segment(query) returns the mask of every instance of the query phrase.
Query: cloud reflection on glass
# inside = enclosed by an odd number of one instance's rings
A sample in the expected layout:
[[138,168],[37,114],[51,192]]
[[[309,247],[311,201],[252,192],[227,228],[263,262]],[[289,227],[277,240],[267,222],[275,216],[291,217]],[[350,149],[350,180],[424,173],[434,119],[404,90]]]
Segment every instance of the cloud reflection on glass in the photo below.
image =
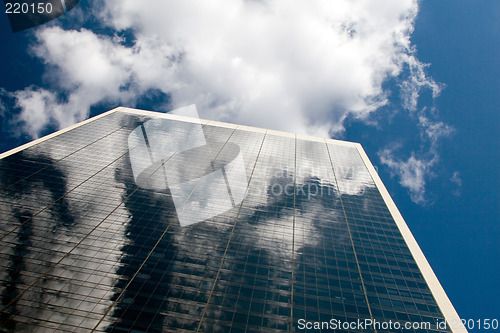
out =
[[[136,330],[154,332],[178,329],[212,331],[275,329],[289,331],[292,318],[328,320],[334,315],[343,320],[369,317],[368,304],[376,317],[379,313],[397,313],[400,304],[411,316],[442,318],[430,292],[356,149],[333,141],[311,140],[288,134],[221,124],[142,113],[117,112],[0,160],[0,208],[4,217],[0,222],[0,292],[2,299],[0,331],[101,331],[112,332]],[[182,220],[203,222],[182,226]],[[393,296],[396,289],[402,294],[411,296]]]

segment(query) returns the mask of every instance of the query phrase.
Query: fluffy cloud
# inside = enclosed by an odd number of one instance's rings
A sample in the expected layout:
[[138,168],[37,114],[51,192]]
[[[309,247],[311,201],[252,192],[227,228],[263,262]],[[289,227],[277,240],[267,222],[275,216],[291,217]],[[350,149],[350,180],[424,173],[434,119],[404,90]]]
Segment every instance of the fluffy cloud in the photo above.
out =
[[[12,96],[16,98],[18,107],[22,109],[19,119],[21,120],[24,126],[24,131],[32,137],[34,138],[38,137],[39,133],[46,127],[51,119],[55,118],[55,114],[61,114],[61,109],[59,105],[57,105],[56,96],[52,93],[44,89],[39,89],[32,87],[30,87],[20,91],[15,92]],[[67,119],[65,116],[63,119]]]
[[[63,109],[68,121],[55,117],[58,126],[85,118],[90,106],[106,99],[133,106],[135,99],[149,89],[157,89],[171,96],[171,108],[196,103],[203,117],[277,129],[326,136],[343,130],[342,122],[348,114],[363,118],[386,103],[386,94],[381,87],[384,80],[398,75],[406,63],[417,69],[419,64],[412,54],[409,38],[418,7],[415,0],[393,0],[375,4],[371,1],[290,1],[187,1],[179,2],[158,0],[145,3],[130,0],[106,1],[99,20],[120,35],[123,31],[133,32],[133,43],[123,43],[122,39],[84,29],[68,30],[54,27],[38,30],[34,51],[50,68],[54,91],[64,91],[64,98],[48,98],[44,92],[45,102],[54,101],[56,109]],[[35,118],[33,109],[23,108],[25,122]],[[426,82],[425,74],[416,71],[414,82]],[[28,97],[25,104],[37,96],[19,94],[19,98]],[[27,125],[35,131],[40,127]]]
[[425,192],[426,176],[429,170],[436,160],[432,159],[428,161],[416,158],[413,153],[407,160],[398,159],[394,157],[394,152],[389,149],[384,149],[379,155],[381,162],[386,165],[400,176],[400,184],[409,190],[412,200],[417,203],[425,203]]
[[[176,2],[152,1],[146,6],[135,1],[126,0],[106,2],[107,22],[117,30],[133,29],[138,42],[154,36],[173,48],[174,61],[178,68],[176,81],[179,89],[168,89],[175,107],[195,102],[202,114],[212,118],[271,128],[325,136],[342,130],[342,120],[350,113],[362,118],[387,102],[381,85],[388,77],[398,75],[408,57],[409,39],[417,6],[415,1],[388,1],[376,5],[369,1],[291,1],[218,1],[206,3],[195,1]],[[156,46],[145,42],[150,50]]]
[[[399,183],[409,191],[412,200],[416,203],[421,204],[425,204],[427,200],[425,189],[427,181],[435,176],[433,170],[435,166],[439,161],[438,147],[442,139],[448,137],[453,134],[453,128],[441,122],[431,120],[427,114],[425,108],[418,113],[418,124],[422,140],[422,145],[423,149],[411,152],[410,156],[406,159],[399,157],[397,153],[399,147],[388,148],[384,149],[379,152],[379,157],[382,164],[386,165],[393,174],[398,176],[400,180]],[[459,173],[455,172],[454,176]]]

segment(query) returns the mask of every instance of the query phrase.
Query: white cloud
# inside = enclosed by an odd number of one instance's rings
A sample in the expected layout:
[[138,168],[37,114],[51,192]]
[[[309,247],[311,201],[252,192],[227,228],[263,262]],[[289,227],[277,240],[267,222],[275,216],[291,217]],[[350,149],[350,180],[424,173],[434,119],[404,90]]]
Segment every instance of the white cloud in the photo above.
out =
[[386,102],[381,86],[384,79],[399,72],[407,49],[408,37],[417,7],[414,1],[389,1],[381,5],[366,1],[329,1],[295,2],[266,1],[260,2],[244,1],[200,3],[186,0],[183,4],[154,0],[146,7],[134,1],[107,2],[109,22],[119,29],[134,29],[139,40],[152,35],[177,48],[184,56],[179,65],[178,81],[183,86],[178,90],[171,90],[175,106],[196,102],[200,111],[213,118],[278,129],[324,135],[342,130],[342,121],[349,112],[362,117]]
[[[131,48],[124,47],[114,38],[98,35],[88,30],[63,30],[57,26],[40,30],[37,34],[37,42],[33,47],[34,53],[44,61],[47,66],[49,76],[55,80],[55,90],[36,87],[30,87],[10,94],[16,98],[16,104],[21,110],[19,117],[27,133],[36,138],[49,122],[54,123],[59,128],[63,128],[87,118],[91,106],[104,101],[116,101],[116,103],[131,103],[148,89],[155,88],[166,90],[173,82],[171,72],[174,68],[162,60],[166,53],[164,46],[159,45],[154,50],[143,46],[141,41]],[[157,68],[151,64],[158,64]],[[153,43],[149,40],[143,42]]]
[[452,193],[456,196],[461,196],[462,180],[460,173],[458,171],[454,171],[454,172],[451,178],[450,179],[451,182],[455,184],[456,188]]
[[436,151],[437,146],[442,138],[450,136],[454,132],[454,128],[442,122],[433,120],[427,115],[425,115],[425,109],[420,112],[418,116],[418,124],[422,132],[422,136],[430,141],[431,150]]
[[[115,30],[118,36],[124,30],[134,32],[135,44],[126,46],[120,40],[88,30],[65,30],[55,27],[38,30],[34,53],[47,64],[54,90],[63,91],[67,98],[45,99],[55,103],[57,125],[61,127],[86,117],[91,106],[106,99],[133,106],[136,97],[153,87],[171,95],[173,108],[196,103],[202,117],[322,136],[343,131],[343,119],[349,114],[363,118],[388,101],[381,85],[387,78],[397,76],[406,65],[413,69],[408,86],[413,95],[419,87],[433,85],[423,71],[423,67],[414,56],[409,39],[418,7],[415,0],[394,0],[377,3],[368,0],[312,1],[250,1],[246,0],[201,2],[189,0],[180,2],[153,0],[146,4],[134,0],[106,1],[98,20]],[[27,96],[24,106],[35,100],[33,94]],[[40,126],[27,125],[36,131]]]
[[28,134],[34,138],[38,137],[39,134],[45,127],[49,123],[49,119],[52,118],[52,114],[55,109],[56,99],[52,93],[44,89],[38,89],[30,87],[21,91],[17,91],[14,96],[17,100],[17,106],[23,109],[19,117],[24,125],[24,129]]
[[452,176],[450,180],[454,183],[459,187],[463,186],[462,185],[462,180],[459,172],[457,171],[455,171]]
[[[57,122],[60,126],[65,124],[69,125],[75,122],[75,119],[69,119],[72,114],[65,114],[57,100],[57,96],[52,92],[42,88],[31,86],[15,92],[9,92],[0,88],[0,97],[6,101],[13,101],[13,105],[22,111],[14,117],[6,112],[10,107],[5,106],[3,101],[0,101],[0,115],[6,118],[9,125],[9,132],[17,136],[23,134],[27,134],[33,138],[37,138],[47,125],[53,121]],[[16,129],[16,124],[21,122],[21,127]],[[58,115],[61,121],[58,121]]]
[[401,159],[394,156],[394,151],[389,149],[384,149],[379,154],[379,156],[381,163],[387,165],[391,171],[399,176],[401,185],[409,190],[411,198],[415,203],[422,204],[426,202],[425,191],[425,187],[427,179],[429,176],[429,172],[437,160],[434,157],[429,160],[416,158],[414,153],[406,160]]
[[444,85],[437,83],[426,75],[425,68],[429,65],[419,62],[414,53],[413,49],[410,44],[405,44],[406,47],[410,46],[410,49],[407,49],[405,53],[402,54],[399,60],[402,67],[406,66],[409,73],[408,77],[400,83],[402,103],[404,108],[410,111],[416,111],[419,97],[422,89],[426,88],[431,90],[433,98],[436,98],[440,93]]
[[[388,166],[393,175],[397,175],[399,179],[399,183],[409,191],[411,198],[415,203],[422,204],[427,202],[426,191],[426,183],[435,176],[433,170],[434,167],[439,161],[438,147],[442,139],[448,137],[453,134],[454,130],[452,127],[442,122],[432,120],[425,107],[418,114],[418,125],[422,139],[421,147],[418,151],[413,150],[407,159],[397,157],[396,153],[401,147],[386,148],[380,151],[378,155],[382,164]],[[435,112],[435,110],[430,111]]]

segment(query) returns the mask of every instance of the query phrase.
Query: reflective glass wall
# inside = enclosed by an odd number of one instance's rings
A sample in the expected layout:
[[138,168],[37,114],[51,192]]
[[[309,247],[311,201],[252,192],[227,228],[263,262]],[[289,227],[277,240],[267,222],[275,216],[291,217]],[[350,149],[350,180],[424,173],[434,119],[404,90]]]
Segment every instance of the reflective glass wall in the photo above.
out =
[[[163,332],[180,331],[218,332],[301,331],[314,322],[342,323],[368,319],[381,322],[440,322],[443,317],[415,262],[356,148],[349,144],[303,138],[292,135],[225,124],[165,119],[151,115],[114,112],[0,160],[0,292],[1,298],[0,331],[65,332]],[[374,327],[344,327],[336,332],[376,332]],[[426,329],[393,329],[394,332],[443,332],[434,325]],[[308,331],[334,331],[332,325]]]

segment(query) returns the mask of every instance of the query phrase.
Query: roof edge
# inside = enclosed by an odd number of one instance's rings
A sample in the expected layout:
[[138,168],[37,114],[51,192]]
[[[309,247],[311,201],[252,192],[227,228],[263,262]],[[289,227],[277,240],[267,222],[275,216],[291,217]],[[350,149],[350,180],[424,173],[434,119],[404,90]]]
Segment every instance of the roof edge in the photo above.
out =
[[268,135],[273,135],[287,137],[296,137],[304,140],[322,142],[326,139],[330,143],[345,145],[353,147],[359,143],[328,138],[324,138],[301,134],[297,134],[293,132],[289,132],[246,125],[217,121],[214,120],[198,119],[186,116],[176,115],[168,113],[123,107],[119,111],[134,114],[140,114],[146,116],[150,116],[168,119],[192,122],[198,122],[203,124],[234,128],[238,127],[239,130],[262,133],[262,132],[267,130]]
[[264,131],[268,131],[268,135],[273,135],[287,137],[297,137],[304,140],[322,142],[325,140],[330,143],[353,147],[360,144],[353,142],[340,140],[329,138],[324,138],[290,132],[274,130],[245,125],[222,122],[212,120],[198,119],[190,117],[155,111],[151,111],[120,106],[113,109],[60,130],[29,142],[0,154],[0,159],[7,157],[28,148],[64,133],[74,129],[115,112],[122,112],[132,114],[156,117],[174,120],[199,123],[203,125],[212,125],[225,127],[238,128],[239,130],[262,133]]
[[25,149],[29,148],[35,145],[55,137],[59,135],[79,127],[86,124],[115,112],[120,111],[123,107],[118,107],[93,117],[80,122],[55,132],[34,140],[22,145],[12,149],[0,154],[0,159],[7,157]]

